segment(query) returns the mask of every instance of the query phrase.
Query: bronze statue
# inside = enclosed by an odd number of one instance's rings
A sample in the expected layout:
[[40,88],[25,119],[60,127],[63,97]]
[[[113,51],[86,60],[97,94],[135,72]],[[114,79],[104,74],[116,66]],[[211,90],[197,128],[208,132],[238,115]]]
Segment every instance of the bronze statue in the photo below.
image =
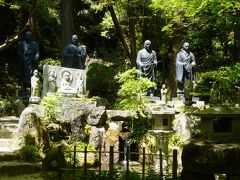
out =
[[187,80],[195,81],[195,74],[194,67],[196,64],[194,55],[189,49],[189,43],[187,42],[185,42],[182,47],[181,51],[179,52],[178,53],[176,59],[176,71],[177,89],[177,93],[183,94],[184,92],[184,82]]
[[[144,43],[144,48],[139,51],[137,56],[136,63],[138,67],[139,70],[141,70],[142,74],[139,75],[139,77],[147,77],[150,81],[154,82],[155,80],[156,75],[155,68],[157,64],[157,60],[156,53],[155,51],[151,49],[151,42],[150,40],[146,40]],[[150,88],[148,94],[148,95],[152,95],[154,89],[152,88]]]
[[68,45],[66,46],[64,50],[63,67],[73,68],[80,69],[85,69],[85,58],[86,56],[85,47],[83,47],[79,44],[78,37],[77,35],[73,35],[72,38],[72,42]]
[[24,90],[25,92],[26,88],[30,88],[31,82],[31,76],[32,76],[35,69],[37,69],[37,66],[39,58],[39,49],[38,44],[34,41],[32,39],[32,33],[29,31],[28,30],[25,34],[25,40],[19,43],[18,50],[18,54],[20,58],[20,64],[19,69],[20,67],[20,79],[23,92]]

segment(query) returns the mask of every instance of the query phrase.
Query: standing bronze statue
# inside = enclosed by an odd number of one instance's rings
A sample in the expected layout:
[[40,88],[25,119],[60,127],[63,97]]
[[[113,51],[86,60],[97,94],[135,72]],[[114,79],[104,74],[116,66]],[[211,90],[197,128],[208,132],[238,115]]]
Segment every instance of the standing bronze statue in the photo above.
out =
[[85,63],[86,53],[84,47],[83,47],[79,44],[78,37],[77,35],[73,35],[72,38],[72,42],[68,45],[65,47],[64,51],[63,64],[62,66],[64,67],[80,69],[85,69]]
[[189,44],[188,42],[184,42],[182,48],[180,52],[178,52],[176,59],[176,71],[177,89],[177,93],[179,94],[183,94],[184,92],[184,82],[187,80],[195,81],[195,72],[194,68],[196,64],[194,55],[189,49]]
[[[156,70],[155,70],[157,63],[157,58],[156,53],[155,51],[151,49],[151,42],[150,40],[146,40],[144,43],[144,48],[139,51],[137,56],[136,63],[138,67],[139,70],[141,70],[142,74],[138,76],[141,77],[147,77],[150,81],[154,82],[156,77]],[[149,95],[153,95],[154,88],[153,87],[149,89],[148,94]]]
[[25,34],[25,40],[19,43],[18,50],[18,54],[20,58],[20,67],[19,65],[20,71],[20,77],[21,85],[23,93],[26,93],[26,88],[30,88],[31,84],[31,78],[35,69],[37,69],[37,66],[39,58],[39,49],[38,44],[34,41],[32,39],[32,33],[29,31],[28,30]]

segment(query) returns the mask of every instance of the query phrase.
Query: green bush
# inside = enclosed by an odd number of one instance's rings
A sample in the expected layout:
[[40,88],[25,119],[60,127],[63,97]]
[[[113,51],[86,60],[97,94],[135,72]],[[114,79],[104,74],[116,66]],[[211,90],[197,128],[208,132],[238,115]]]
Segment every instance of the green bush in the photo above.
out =
[[118,87],[117,86],[116,80],[114,78],[115,74],[116,76],[116,71],[110,66],[109,66],[102,64],[96,63],[94,63],[90,65],[87,72],[87,88],[89,91],[89,95],[92,96],[98,96],[103,97],[108,99],[111,98],[110,96],[114,95],[117,90]]
[[172,146],[178,147],[182,148],[184,144],[184,142],[180,135],[179,134],[175,132],[175,133],[170,136],[169,140],[169,144]]
[[143,111],[145,110],[145,106],[144,103],[148,101],[147,97],[146,96],[147,91],[150,87],[154,87],[156,85],[155,83],[150,81],[146,78],[137,78],[137,75],[142,72],[140,71],[135,68],[128,70],[125,72],[116,77],[116,78],[121,85],[120,84],[120,89],[118,90],[118,94],[119,98],[117,100],[115,107],[116,109],[129,110],[136,114],[136,116],[139,112],[143,117]]
[[38,69],[43,69],[43,66],[46,65],[61,66],[61,60],[59,59],[47,58],[41,61],[40,62],[38,67],[40,68]]
[[194,96],[204,97],[208,97],[207,100],[210,98],[211,92],[217,92],[218,96],[214,98],[218,100],[218,106],[219,104],[226,105],[233,105],[240,102],[240,92],[239,94],[240,86],[240,63],[236,63],[231,66],[227,67],[222,67],[218,69],[218,70],[205,72],[200,74],[197,81],[195,88]]
[[[65,150],[65,156],[67,164],[69,164],[71,167],[73,163],[73,157],[74,145],[76,145],[76,152],[77,150],[76,157],[76,166],[79,167],[83,166],[84,164],[84,154],[85,146],[87,147],[87,151],[96,151],[96,149],[92,145],[84,143],[79,141],[72,144],[68,147]],[[88,152],[87,155],[87,164],[88,166],[92,166],[96,164],[98,159],[97,154],[98,156],[98,152],[94,153],[95,152]]]
[[8,116],[12,115],[16,115],[17,114],[15,105],[16,99],[17,101],[16,97],[10,96],[5,96],[5,98],[0,100],[0,116],[4,116],[8,115]]
[[31,136],[33,135],[27,134],[24,137],[24,145],[19,151],[19,155],[21,160],[29,162],[34,162],[42,160],[43,156],[43,154],[40,147],[36,144],[35,137]]
[[44,107],[44,109],[46,113],[45,121],[46,119],[46,121],[51,122],[51,120],[56,120],[57,116],[58,115],[60,111],[58,107],[57,108],[58,102],[59,101],[61,97],[62,96],[55,94],[54,95],[46,96],[42,99],[42,103]]

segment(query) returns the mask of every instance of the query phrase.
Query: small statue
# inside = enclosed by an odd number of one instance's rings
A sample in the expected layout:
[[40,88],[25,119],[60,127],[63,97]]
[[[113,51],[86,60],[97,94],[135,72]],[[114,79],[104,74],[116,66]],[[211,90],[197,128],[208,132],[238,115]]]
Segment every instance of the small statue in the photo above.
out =
[[[156,77],[155,66],[156,68],[157,62],[157,58],[156,53],[155,51],[151,49],[151,42],[150,40],[146,40],[144,43],[144,48],[139,51],[137,56],[136,63],[138,67],[139,70],[141,70],[142,74],[138,76],[141,77],[147,77],[150,81],[154,82]],[[149,95],[153,95],[154,87],[151,88],[150,87],[147,94]]]
[[79,95],[83,95],[84,93],[84,77],[83,79],[84,75],[80,73],[77,75],[77,84],[76,82],[77,94]]
[[73,87],[71,87],[72,80],[72,76],[70,72],[66,70],[65,70],[60,74],[62,74],[61,77],[61,85],[57,92],[60,93],[61,93],[68,96],[74,96],[78,93],[77,92]]
[[163,84],[161,90],[161,100],[165,102],[167,102],[167,95],[168,89],[167,89],[165,84]]
[[220,94],[218,85],[215,80],[212,85],[212,87],[210,93],[210,97],[209,102],[211,106],[215,106],[220,103]]
[[50,95],[56,93],[57,86],[56,81],[56,71],[54,70],[49,70],[48,86],[48,90],[47,95]]
[[176,59],[176,71],[177,89],[177,93],[182,94],[184,93],[184,82],[187,80],[191,80],[194,84],[195,78],[195,73],[194,68],[196,64],[195,59],[195,57],[193,53],[189,51],[189,43],[187,42],[185,42],[182,47],[181,51],[179,52],[178,53]]
[[32,103],[39,103],[40,101],[41,88],[41,84],[38,72],[38,70],[34,70],[33,75],[31,78],[31,96],[29,100]]
[[34,71],[37,67],[37,65],[39,58],[39,49],[38,44],[34,41],[32,39],[32,33],[29,31],[28,30],[25,34],[25,40],[19,43],[18,49],[18,53],[20,60],[19,64],[20,72],[20,79],[22,88],[22,92],[25,93],[27,88],[30,88],[31,82],[31,77]]
[[86,46],[83,47],[83,46],[79,44],[78,37],[77,35],[73,35],[72,38],[72,42],[68,45],[66,46],[64,50],[63,67],[73,68],[80,69],[85,69],[85,65],[86,51]]

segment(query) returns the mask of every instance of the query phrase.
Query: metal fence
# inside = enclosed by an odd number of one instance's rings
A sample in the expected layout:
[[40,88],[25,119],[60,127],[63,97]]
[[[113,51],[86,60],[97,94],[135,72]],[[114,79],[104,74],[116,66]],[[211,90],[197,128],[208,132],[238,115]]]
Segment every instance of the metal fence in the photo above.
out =
[[[126,155],[126,159],[125,170],[123,170],[117,169],[118,172],[125,172],[125,179],[128,179],[130,172],[130,155],[133,154],[141,155],[142,157],[141,168],[141,172],[137,173],[140,174],[142,180],[146,179],[147,173],[147,169],[146,156],[158,156],[159,160],[159,172],[157,172],[158,176],[160,180],[164,180],[166,176],[167,177],[169,177],[167,179],[177,180],[178,175],[177,172],[178,165],[177,158],[177,153],[178,153],[176,149],[173,150],[172,155],[167,156],[162,154],[162,149],[159,149],[159,153],[157,154],[152,153],[148,154],[147,154],[144,146],[141,153],[134,152],[130,152],[130,147],[128,146],[125,152],[118,151],[114,151],[114,147],[110,145],[110,150],[108,151],[102,151],[101,147],[100,146],[98,151],[88,151],[86,145],[84,151],[77,151],[77,149],[75,145],[73,151],[65,151],[65,153],[72,153],[73,155],[73,162],[72,167],[68,168],[61,168],[61,166],[58,162],[58,178],[59,180],[63,180],[63,174],[68,171],[69,172],[73,172],[74,175],[76,171],[77,172],[82,172],[82,177],[81,179],[87,180],[87,172],[92,171],[94,171],[98,173],[107,172],[108,174],[108,178],[112,180],[114,179],[113,177],[115,172],[114,169],[114,154],[118,154],[120,155],[121,153]],[[87,164],[87,154],[90,153],[98,153],[98,161],[99,161],[97,166],[94,170],[89,168]],[[84,155],[84,161],[83,166],[80,167],[82,168],[77,167],[76,162],[76,154],[78,153],[83,153]],[[102,166],[102,157],[103,153],[108,154],[109,158],[108,169],[103,171]],[[169,159],[171,158],[172,159],[171,164],[168,164],[167,174],[164,174],[163,165],[163,159]],[[58,148],[58,152],[61,153],[63,152],[63,149],[60,145]]]

